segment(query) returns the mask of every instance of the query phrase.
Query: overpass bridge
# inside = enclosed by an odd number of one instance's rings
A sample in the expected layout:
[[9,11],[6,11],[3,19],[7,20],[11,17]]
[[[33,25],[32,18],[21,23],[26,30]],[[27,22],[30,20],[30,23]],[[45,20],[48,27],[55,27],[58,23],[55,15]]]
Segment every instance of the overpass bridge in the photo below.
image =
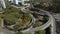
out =
[[[51,25],[52,26],[51,29],[51,34],[56,34],[56,29],[55,20],[53,16],[47,11],[42,10],[41,11],[41,8],[39,12],[35,12],[35,13],[42,14],[40,12],[43,11],[45,14],[49,16],[49,19],[46,23],[39,27],[28,29],[30,30],[21,31],[25,33],[28,32],[34,32],[39,30],[43,30],[47,28]],[[35,11],[30,11],[33,12]]]
[[[24,30],[21,32],[25,33],[30,32],[34,32],[39,30],[43,30],[50,26],[51,24],[52,28],[51,26],[51,31],[52,33],[50,34],[56,34],[55,24],[55,20],[53,16],[47,11],[42,10],[38,9],[40,10],[39,12],[35,12],[35,13],[39,13],[40,14],[40,11],[43,11],[45,14],[49,16],[49,20],[44,24],[41,26],[34,28],[29,28],[28,30]],[[4,32],[5,34],[6,30],[7,29],[1,29],[3,33]],[[12,34],[14,34],[10,31],[6,31],[8,32]]]

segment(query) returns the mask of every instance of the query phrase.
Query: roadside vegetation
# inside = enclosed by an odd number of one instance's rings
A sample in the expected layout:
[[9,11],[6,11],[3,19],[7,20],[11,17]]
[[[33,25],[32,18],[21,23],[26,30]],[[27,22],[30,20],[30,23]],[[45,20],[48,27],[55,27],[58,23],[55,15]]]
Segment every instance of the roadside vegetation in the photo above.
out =
[[35,8],[43,9],[44,10],[49,11],[55,13],[60,13],[60,1],[59,0],[55,0],[55,1],[52,2],[54,3],[46,3],[46,2],[44,3],[40,3],[36,5],[33,4]]
[[38,20],[34,22],[36,23],[32,26],[35,27],[33,28],[38,27],[42,25],[42,22]]
[[13,34],[24,34],[21,32],[16,32]]
[[[22,33],[24,32],[20,32],[18,31],[13,34],[24,34]],[[32,32],[26,32],[28,33],[24,33],[25,34],[32,34]]]
[[33,13],[33,15],[35,18],[35,22],[33,26],[33,28],[38,27],[46,23],[49,19],[50,18],[46,15],[42,15],[35,13]]
[[45,30],[40,30],[36,32],[34,33],[36,34],[45,34]]
[[3,9],[3,15],[2,13],[1,18],[3,18],[6,26],[8,26],[15,30],[20,30],[18,29],[24,28],[28,26],[32,18],[31,19],[30,13],[26,12],[28,13],[25,13],[18,9],[13,7],[8,7],[5,9]]
[[[21,10],[10,6],[10,3],[5,4],[7,5],[7,8],[3,9],[3,14],[2,12],[1,18],[5,19],[4,20],[4,24],[6,28],[7,26],[9,29],[13,29],[15,31],[23,30],[25,28],[31,23],[32,18],[29,12],[25,13],[21,11]],[[42,16],[39,14],[34,13],[33,16],[34,16],[36,20],[33,26],[34,28],[37,27],[41,26],[42,25],[48,21],[48,17],[45,15],[46,16]],[[45,32],[43,29],[42,31],[38,31],[38,34],[41,33],[44,34]],[[20,32],[15,32],[17,33],[13,33],[16,34],[24,34]],[[44,7],[46,6],[43,7],[42,5],[41,7],[37,6],[40,8],[46,9]],[[40,11],[38,10],[32,9],[34,11],[35,10],[36,11]],[[41,18],[42,17],[44,18]],[[43,32],[44,33],[42,33],[42,32]]]

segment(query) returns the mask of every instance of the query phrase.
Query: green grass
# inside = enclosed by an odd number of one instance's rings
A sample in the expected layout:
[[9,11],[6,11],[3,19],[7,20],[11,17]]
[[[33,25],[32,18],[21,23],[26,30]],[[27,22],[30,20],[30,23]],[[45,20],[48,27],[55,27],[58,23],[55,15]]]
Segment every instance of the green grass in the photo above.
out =
[[34,29],[36,27],[38,27],[42,25],[42,22],[38,20],[36,20],[34,26],[33,24]]
[[27,12],[27,13],[22,12],[21,10],[14,7],[10,7],[12,6],[8,7],[4,9],[3,10],[3,14],[1,16],[6,22],[8,27],[8,25],[15,25],[11,27],[13,27],[13,28],[17,30],[21,28],[25,28],[30,22],[32,18],[31,19],[30,13]]
[[24,34],[21,32],[16,32],[13,34]]
[[45,30],[40,30],[36,32],[38,33],[36,34],[45,34]]

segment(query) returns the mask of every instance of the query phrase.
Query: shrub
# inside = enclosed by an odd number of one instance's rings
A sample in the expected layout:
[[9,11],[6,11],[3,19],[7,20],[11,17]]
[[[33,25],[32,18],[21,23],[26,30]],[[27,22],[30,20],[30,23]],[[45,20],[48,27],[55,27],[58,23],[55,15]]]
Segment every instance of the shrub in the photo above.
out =
[[13,34],[24,34],[21,32],[16,32]]
[[45,34],[45,30],[40,30],[35,33],[39,34]]

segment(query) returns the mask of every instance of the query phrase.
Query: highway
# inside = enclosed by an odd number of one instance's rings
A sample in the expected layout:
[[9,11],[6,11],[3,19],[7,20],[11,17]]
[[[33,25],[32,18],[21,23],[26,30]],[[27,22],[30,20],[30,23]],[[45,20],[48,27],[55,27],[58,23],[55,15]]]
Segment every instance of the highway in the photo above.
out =
[[[40,10],[41,11],[45,12],[45,15],[46,13],[49,17],[49,20],[43,25],[39,27],[29,29],[29,30],[24,31],[24,33],[27,32],[32,32],[45,29],[51,25],[51,23],[53,27],[52,28],[52,33],[50,34],[56,34],[55,29],[55,19],[54,18],[48,11]],[[1,33],[2,32],[5,34],[13,34],[13,32],[5,29],[0,28],[1,29]],[[35,12],[38,13],[40,14],[40,12]]]
[[[42,30],[45,29],[50,26],[53,22],[56,22],[54,20],[50,13],[46,11],[44,11],[46,15],[48,15],[49,16],[49,20],[45,24],[39,27],[33,28],[28,31],[27,32],[34,32],[34,31]],[[35,12],[39,14],[39,12]],[[26,32],[26,31],[25,31]]]
[[[51,34],[57,34],[56,31],[56,23],[55,19],[53,23],[51,23],[52,28],[51,26]],[[51,18],[54,19],[56,18]]]
[[[53,23],[54,22],[50,14],[50,13],[45,11],[45,14],[49,16],[49,18],[48,22],[43,25],[39,27],[29,29],[29,30],[23,32],[32,32],[45,29],[51,25],[51,23]],[[41,13],[38,12],[34,12],[39,14]],[[32,12],[33,14],[33,11],[29,11]]]

